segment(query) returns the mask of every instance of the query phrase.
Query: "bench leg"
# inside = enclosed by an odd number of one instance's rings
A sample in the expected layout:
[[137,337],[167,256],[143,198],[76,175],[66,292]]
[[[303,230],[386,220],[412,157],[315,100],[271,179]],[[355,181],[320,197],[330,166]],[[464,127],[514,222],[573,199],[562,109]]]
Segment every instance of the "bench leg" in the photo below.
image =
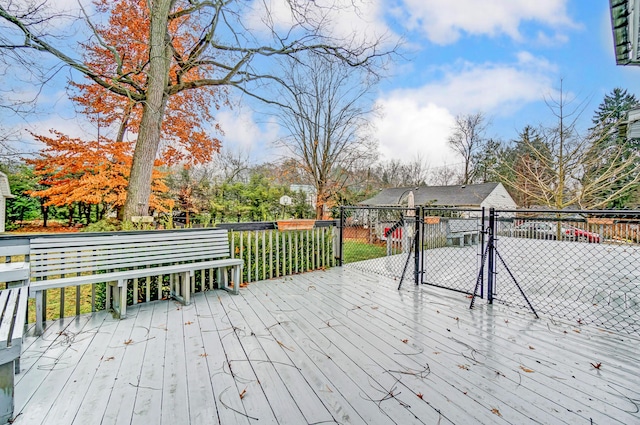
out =
[[7,424],[11,420],[13,420],[14,406],[14,362],[12,361],[0,365],[0,424]]
[[191,276],[190,272],[186,272],[182,273],[182,295],[184,302],[185,306],[190,304],[191,282]]
[[239,288],[241,277],[241,266],[238,265],[233,267],[233,288],[231,291],[232,293],[237,295],[239,292]]
[[127,298],[127,281],[123,280],[118,282],[118,291],[120,296],[119,307],[119,315],[120,319],[126,318]]
[[35,297],[36,331],[35,329],[36,335],[42,335],[44,330],[43,327],[43,319],[44,315],[43,306],[43,291],[35,291]]

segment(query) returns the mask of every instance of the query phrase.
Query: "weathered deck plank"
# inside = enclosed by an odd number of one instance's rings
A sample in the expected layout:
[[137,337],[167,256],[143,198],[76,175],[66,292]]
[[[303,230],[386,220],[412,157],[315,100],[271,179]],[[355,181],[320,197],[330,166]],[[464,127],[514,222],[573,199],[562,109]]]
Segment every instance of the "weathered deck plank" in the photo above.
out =
[[[98,416],[102,420],[107,408],[112,389],[117,384],[117,376],[120,366],[124,359],[127,347],[126,343],[130,338],[139,308],[129,314],[129,324],[121,320],[115,320],[115,325],[105,329],[99,328],[97,333],[105,338],[101,341],[96,338],[96,343],[101,342],[102,352],[91,358],[86,357],[87,362],[92,362],[96,370],[89,386],[86,390],[82,402],[79,406],[72,423],[77,425],[97,423]],[[50,423],[56,419],[51,417],[51,421],[42,423]]]
[[164,368],[164,354],[167,336],[167,323],[168,309],[173,308],[173,304],[169,302],[154,302],[149,304],[153,309],[146,345],[146,349],[141,361],[142,370],[139,377],[131,425],[160,424],[162,411],[162,388]]
[[44,338],[27,337],[16,392],[16,424],[213,424],[299,424],[324,423],[357,424],[483,423],[488,424],[561,423],[639,424],[640,368],[637,358],[638,339],[577,324],[538,320],[500,305],[489,306],[479,299],[475,310],[468,310],[469,299],[463,294],[407,283],[397,292],[397,281],[344,268],[252,283],[236,297],[219,290],[196,295],[188,307],[164,300],[130,307],[128,318],[119,322],[104,312],[51,323]]

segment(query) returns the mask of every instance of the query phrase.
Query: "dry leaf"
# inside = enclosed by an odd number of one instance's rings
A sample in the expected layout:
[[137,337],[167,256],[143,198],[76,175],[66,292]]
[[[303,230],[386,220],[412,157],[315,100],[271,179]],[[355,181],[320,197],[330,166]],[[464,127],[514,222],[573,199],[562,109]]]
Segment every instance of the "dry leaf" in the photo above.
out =
[[458,365],[459,368],[465,370],[469,370],[469,369],[468,365]]
[[279,345],[285,349],[286,349],[293,352],[294,350],[292,348],[288,347],[281,342],[282,341],[277,340],[276,341]]
[[534,371],[534,370],[527,368],[521,365],[520,368],[522,370],[527,373],[533,373]]
[[532,346],[530,344],[528,348],[531,350],[535,350],[536,349]]
[[402,342],[406,344],[408,343],[408,339],[403,339]]
[[104,359],[104,361],[108,361],[113,360],[116,358],[112,356],[109,356],[111,357],[106,357],[108,358]]
[[602,365],[602,363],[600,362],[596,363],[589,363],[596,369],[600,369]]
[[442,353],[438,351],[435,351],[432,353],[437,355]]
[[198,356],[202,357],[206,357],[209,355],[207,353],[203,353]]
[[500,412],[497,408],[493,408],[492,407],[491,412],[494,414],[500,417],[502,417],[501,413]]
[[131,339],[127,340],[123,343],[126,345],[131,345],[129,344],[133,343],[133,340]]
[[185,321],[185,325],[190,325],[194,323],[190,321],[187,321],[186,323]]
[[247,390],[246,392],[246,387],[239,395],[240,399],[242,399],[245,397]]
[[578,329],[574,329],[574,332],[576,333],[580,333],[582,332]]
[[417,393],[417,397],[421,399],[423,399],[423,394],[421,393]]

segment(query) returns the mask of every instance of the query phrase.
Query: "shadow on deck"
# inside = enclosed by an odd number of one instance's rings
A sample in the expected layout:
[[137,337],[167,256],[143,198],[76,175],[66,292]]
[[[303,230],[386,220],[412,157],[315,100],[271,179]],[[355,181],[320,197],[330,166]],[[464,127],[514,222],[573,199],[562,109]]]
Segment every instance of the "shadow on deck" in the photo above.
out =
[[42,338],[26,337],[22,358],[22,373],[16,377],[16,424],[308,424],[331,423],[348,424],[543,423],[640,424],[640,363],[637,356],[639,339],[592,328],[539,319],[496,305],[488,306],[481,299],[471,311],[466,295],[405,282],[401,291],[396,290],[398,281],[346,267],[253,283],[236,296],[218,290],[195,295],[187,307],[166,300],[130,307],[128,318],[119,322],[104,312],[51,322]]

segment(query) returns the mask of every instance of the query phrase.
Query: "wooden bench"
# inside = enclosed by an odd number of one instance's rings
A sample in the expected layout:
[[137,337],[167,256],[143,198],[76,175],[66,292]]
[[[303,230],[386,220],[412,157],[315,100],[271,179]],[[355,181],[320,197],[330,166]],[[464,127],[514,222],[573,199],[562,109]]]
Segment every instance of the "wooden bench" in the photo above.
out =
[[447,246],[456,246],[461,247],[475,245],[479,243],[479,234],[478,223],[476,219],[449,219],[446,228],[446,232]]
[[8,423],[13,419],[14,403],[14,384],[15,374],[20,373],[20,364],[19,360],[27,311],[28,287],[16,287],[0,291],[0,415],[0,424]]
[[[136,232],[107,235],[80,235],[69,237],[45,237],[30,239],[30,259],[31,269],[30,296],[36,298],[36,333],[41,334],[43,330],[44,310],[43,294],[45,290],[87,284],[106,283],[106,309],[113,308],[121,318],[126,317],[127,293],[127,283],[130,279],[157,276],[171,275],[171,296],[186,304],[190,303],[190,295],[195,285],[192,279],[196,270],[216,270],[218,286],[237,294],[241,277],[242,259],[231,259],[227,229],[210,229],[199,231],[170,231]],[[231,286],[228,277],[228,270],[232,271]]]

